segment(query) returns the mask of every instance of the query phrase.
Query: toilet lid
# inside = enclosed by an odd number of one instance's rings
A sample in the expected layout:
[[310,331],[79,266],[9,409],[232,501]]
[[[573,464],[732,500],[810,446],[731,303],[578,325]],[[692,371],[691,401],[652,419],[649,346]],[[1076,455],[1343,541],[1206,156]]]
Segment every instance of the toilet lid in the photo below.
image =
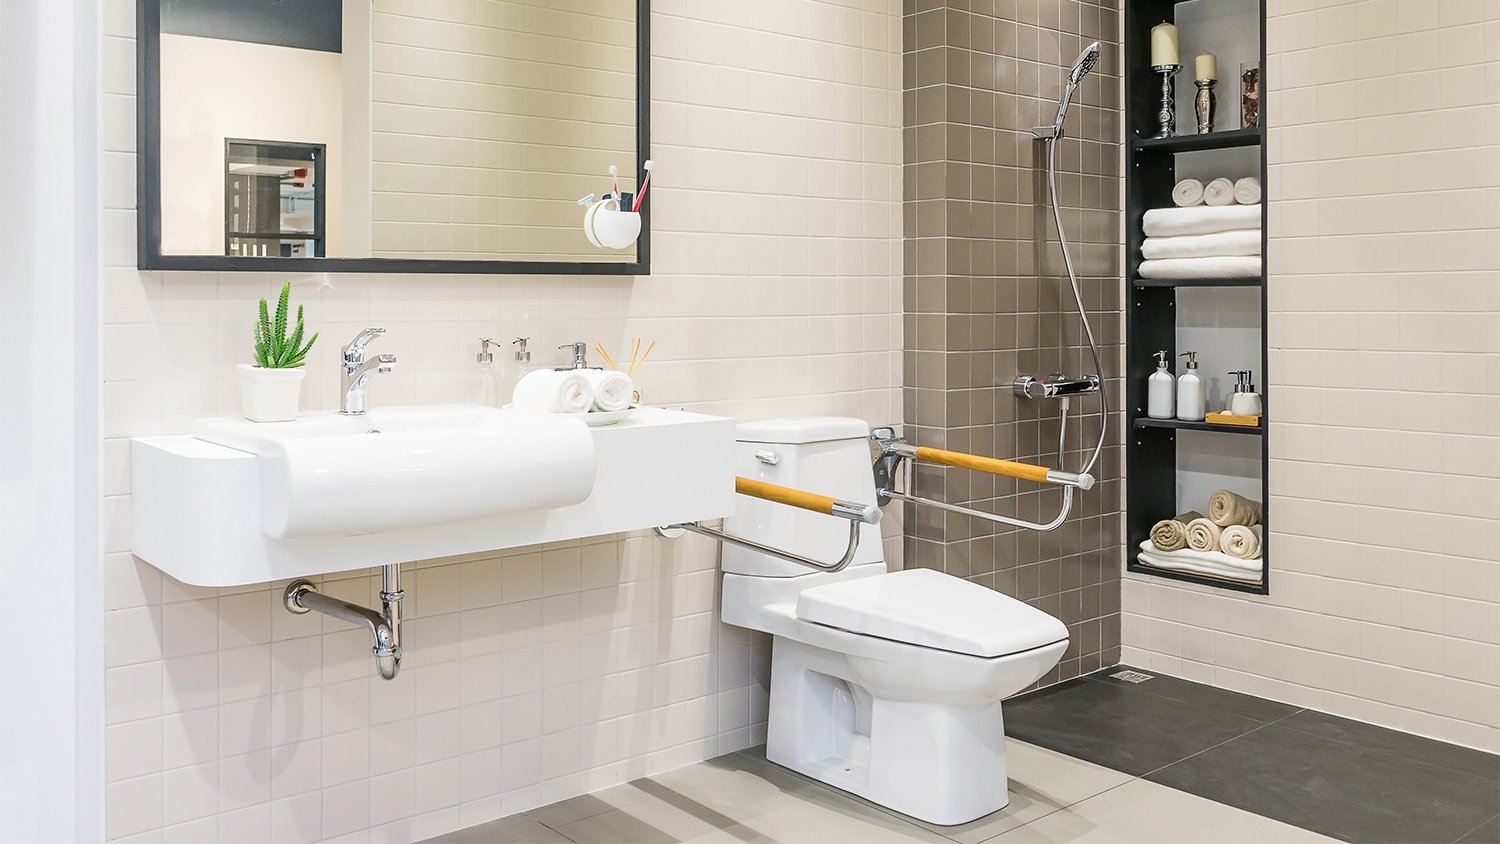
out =
[[1061,621],[1025,603],[975,583],[928,569],[915,569],[853,579],[807,589],[799,594],[796,612],[800,619],[857,633],[932,648],[985,657],[1014,654],[1068,639],[1067,629]]

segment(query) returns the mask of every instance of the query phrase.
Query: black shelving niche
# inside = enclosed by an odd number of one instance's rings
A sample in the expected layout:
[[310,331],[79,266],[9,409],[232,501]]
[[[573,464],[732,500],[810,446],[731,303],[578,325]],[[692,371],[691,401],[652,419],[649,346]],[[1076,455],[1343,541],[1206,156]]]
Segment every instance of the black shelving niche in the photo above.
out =
[[[1266,424],[1273,411],[1268,395],[1261,426],[1250,428],[1147,418],[1145,413],[1147,380],[1155,368],[1153,353],[1165,349],[1177,360],[1178,299],[1195,288],[1258,291],[1260,315],[1258,387],[1265,396],[1269,361],[1265,338],[1267,307],[1265,270],[1259,278],[1213,279],[1147,279],[1138,274],[1143,239],[1142,218],[1147,209],[1171,207],[1179,155],[1205,156],[1249,148],[1257,150],[1259,176],[1266,196],[1265,128],[1268,118],[1265,42],[1266,0],[1132,0],[1125,5],[1126,246],[1126,402],[1131,421],[1126,440],[1127,570],[1154,576],[1254,594],[1270,593],[1270,514],[1267,475],[1270,436]],[[1266,506],[1260,585],[1142,566],[1135,561],[1136,549],[1156,522],[1178,512],[1178,441],[1181,436],[1225,438],[1244,446],[1246,437],[1259,438],[1260,499]],[[1242,37],[1256,37],[1261,74],[1260,126],[1252,128],[1228,128],[1202,135],[1194,134],[1195,121],[1190,108],[1182,109],[1184,87],[1193,90],[1191,36],[1183,30],[1182,71],[1178,76],[1178,135],[1156,139],[1161,77],[1150,69],[1150,29],[1163,21],[1180,23],[1178,14],[1191,4],[1207,4],[1202,10],[1227,9],[1250,21]],[[1220,56],[1219,124],[1239,127],[1238,63],[1228,67]],[[1262,201],[1262,255],[1266,254],[1266,215]]]

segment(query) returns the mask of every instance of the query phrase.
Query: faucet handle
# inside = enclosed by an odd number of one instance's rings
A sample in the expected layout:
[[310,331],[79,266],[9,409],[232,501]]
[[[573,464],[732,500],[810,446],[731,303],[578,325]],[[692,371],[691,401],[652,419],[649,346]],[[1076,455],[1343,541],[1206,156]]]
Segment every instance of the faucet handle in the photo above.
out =
[[383,327],[371,327],[362,330],[347,344],[341,349],[346,360],[357,360],[363,357],[364,351],[368,344],[378,337],[385,334],[387,330]]

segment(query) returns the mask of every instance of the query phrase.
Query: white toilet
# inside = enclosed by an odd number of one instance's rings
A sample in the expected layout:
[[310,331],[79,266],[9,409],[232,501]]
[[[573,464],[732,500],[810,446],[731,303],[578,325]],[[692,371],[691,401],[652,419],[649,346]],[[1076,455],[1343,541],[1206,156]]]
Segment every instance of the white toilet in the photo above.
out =
[[[726,544],[723,551],[723,621],[774,635],[767,757],[773,762],[911,816],[940,825],[962,824],[1003,808],[1009,803],[1001,701],[1035,681],[1057,663],[1067,647],[1068,632],[1063,622],[1020,601],[962,579],[927,569],[887,572],[878,526],[864,525],[857,555],[843,572],[825,573]],[[739,475],[860,503],[876,503],[867,424],[852,418],[815,417],[746,423],[738,426],[737,469]],[[725,521],[725,532],[821,560],[838,561],[848,544],[848,523],[828,516],[741,496],[734,516]]]

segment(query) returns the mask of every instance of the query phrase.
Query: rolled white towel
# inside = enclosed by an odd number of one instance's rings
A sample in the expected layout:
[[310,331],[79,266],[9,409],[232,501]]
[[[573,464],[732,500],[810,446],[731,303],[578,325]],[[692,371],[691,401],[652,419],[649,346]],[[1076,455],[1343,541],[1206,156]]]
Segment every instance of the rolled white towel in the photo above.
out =
[[1261,558],[1262,530],[1261,525],[1231,525],[1223,528],[1220,537],[1220,543],[1222,552],[1238,559],[1253,560]]
[[1262,199],[1262,188],[1259,179],[1255,177],[1244,177],[1235,182],[1233,192],[1236,203],[1243,205],[1258,205]]
[[589,381],[592,393],[594,410],[608,412],[626,410],[630,405],[634,389],[633,383],[629,377],[619,371],[599,369],[586,369],[581,372]]
[[533,412],[552,413],[585,413],[591,409],[594,402],[592,386],[588,378],[576,370],[560,370],[543,369],[530,372],[518,382],[513,392],[512,401],[517,409]]
[[1221,550],[1221,527],[1205,517],[1189,522],[1187,526],[1187,546],[1189,550],[1201,553],[1208,552],[1216,552]]
[[1261,275],[1262,259],[1258,256],[1240,256],[1236,257],[1207,257],[1147,260],[1142,262],[1137,273],[1144,278],[1184,279],[1219,278],[1253,278]]
[[1221,207],[1235,204],[1234,182],[1226,178],[1218,178],[1209,183],[1204,190],[1204,203],[1211,207]]
[[1143,227],[1146,237],[1168,237],[1209,234],[1244,229],[1259,229],[1261,225],[1261,207],[1232,205],[1217,207],[1166,208],[1148,210],[1143,217]]
[[1143,258],[1150,260],[1213,257],[1227,257],[1256,256],[1261,254],[1261,230],[1249,229],[1204,235],[1189,235],[1177,237],[1147,238],[1141,248]]
[[1190,207],[1202,205],[1204,201],[1204,186],[1201,181],[1194,179],[1184,179],[1175,185],[1172,196],[1175,205],[1179,207]]

